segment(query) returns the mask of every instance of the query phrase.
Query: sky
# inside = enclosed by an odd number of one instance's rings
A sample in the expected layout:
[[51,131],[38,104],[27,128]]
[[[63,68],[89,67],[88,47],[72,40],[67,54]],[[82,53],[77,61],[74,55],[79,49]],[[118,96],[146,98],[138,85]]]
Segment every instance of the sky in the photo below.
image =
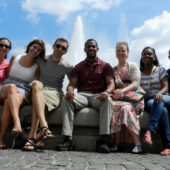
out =
[[130,52],[128,60],[136,62],[139,65],[142,49],[147,46],[155,48],[157,56],[162,66],[166,68],[170,68],[170,62],[168,58],[168,52],[170,49],[170,0],[93,0],[0,0],[0,37],[8,37],[12,42],[12,49],[8,57],[8,61],[13,54],[24,54],[27,44],[37,37],[45,41],[47,54],[52,53],[52,46],[55,40],[59,37],[65,37],[69,42],[70,46],[67,55],[63,57],[74,65],[85,58],[85,54],[83,50],[85,41],[90,38],[94,39],[98,42],[99,48],[98,57],[108,62],[113,66],[117,65],[117,60],[115,54],[115,47],[117,42],[122,41],[127,41],[129,44]]

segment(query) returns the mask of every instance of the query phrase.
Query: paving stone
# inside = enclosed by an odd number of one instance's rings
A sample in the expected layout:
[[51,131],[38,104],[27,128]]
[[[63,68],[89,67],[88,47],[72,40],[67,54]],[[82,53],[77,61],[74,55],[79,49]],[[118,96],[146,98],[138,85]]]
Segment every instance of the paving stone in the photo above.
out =
[[45,150],[42,152],[24,152],[20,150],[8,150],[4,151],[0,150],[0,170],[25,170],[29,169],[34,170],[87,170],[132,170],[160,170],[170,170],[170,157],[163,157],[158,154],[148,154],[136,155],[129,153],[102,154],[97,153],[93,152],[59,152],[51,150]]

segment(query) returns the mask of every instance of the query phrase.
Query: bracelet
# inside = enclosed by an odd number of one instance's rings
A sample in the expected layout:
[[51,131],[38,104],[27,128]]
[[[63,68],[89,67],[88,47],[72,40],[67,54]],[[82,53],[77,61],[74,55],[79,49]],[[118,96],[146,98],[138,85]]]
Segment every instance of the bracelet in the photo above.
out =
[[107,90],[104,92],[107,92],[109,94],[111,93]]

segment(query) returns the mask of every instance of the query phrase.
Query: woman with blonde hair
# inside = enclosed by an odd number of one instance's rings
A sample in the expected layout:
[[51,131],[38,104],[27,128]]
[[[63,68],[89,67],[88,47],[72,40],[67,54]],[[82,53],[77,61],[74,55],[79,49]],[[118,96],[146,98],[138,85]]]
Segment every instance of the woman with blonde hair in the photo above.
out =
[[[144,92],[140,86],[140,72],[138,67],[136,63],[131,62],[127,61],[129,53],[129,50],[128,43],[124,42],[118,42],[116,46],[116,56],[118,60],[118,65],[113,68],[115,83],[115,89],[112,95],[113,103],[113,110],[111,124],[111,134],[115,136],[115,140],[112,145],[110,150],[113,152],[119,151],[120,147],[120,143],[123,139],[123,142],[127,142],[128,143],[133,142],[135,146],[134,147],[132,151],[132,153],[140,153],[142,152],[142,148],[140,140],[140,128],[138,115],[142,112],[144,108],[144,104],[142,98],[139,96],[143,96],[142,93]],[[125,127],[125,132],[122,136],[123,131],[121,131],[122,127],[123,124]]]

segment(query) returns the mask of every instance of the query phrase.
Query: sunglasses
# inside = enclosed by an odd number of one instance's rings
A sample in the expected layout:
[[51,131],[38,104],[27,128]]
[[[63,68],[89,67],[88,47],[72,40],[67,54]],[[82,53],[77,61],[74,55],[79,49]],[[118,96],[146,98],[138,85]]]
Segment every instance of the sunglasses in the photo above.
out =
[[0,43],[0,48],[6,47],[4,48],[9,49],[10,49],[10,46],[3,44]]
[[67,48],[59,44],[56,44],[55,47],[59,49],[60,49],[61,47],[62,51],[67,51]]

